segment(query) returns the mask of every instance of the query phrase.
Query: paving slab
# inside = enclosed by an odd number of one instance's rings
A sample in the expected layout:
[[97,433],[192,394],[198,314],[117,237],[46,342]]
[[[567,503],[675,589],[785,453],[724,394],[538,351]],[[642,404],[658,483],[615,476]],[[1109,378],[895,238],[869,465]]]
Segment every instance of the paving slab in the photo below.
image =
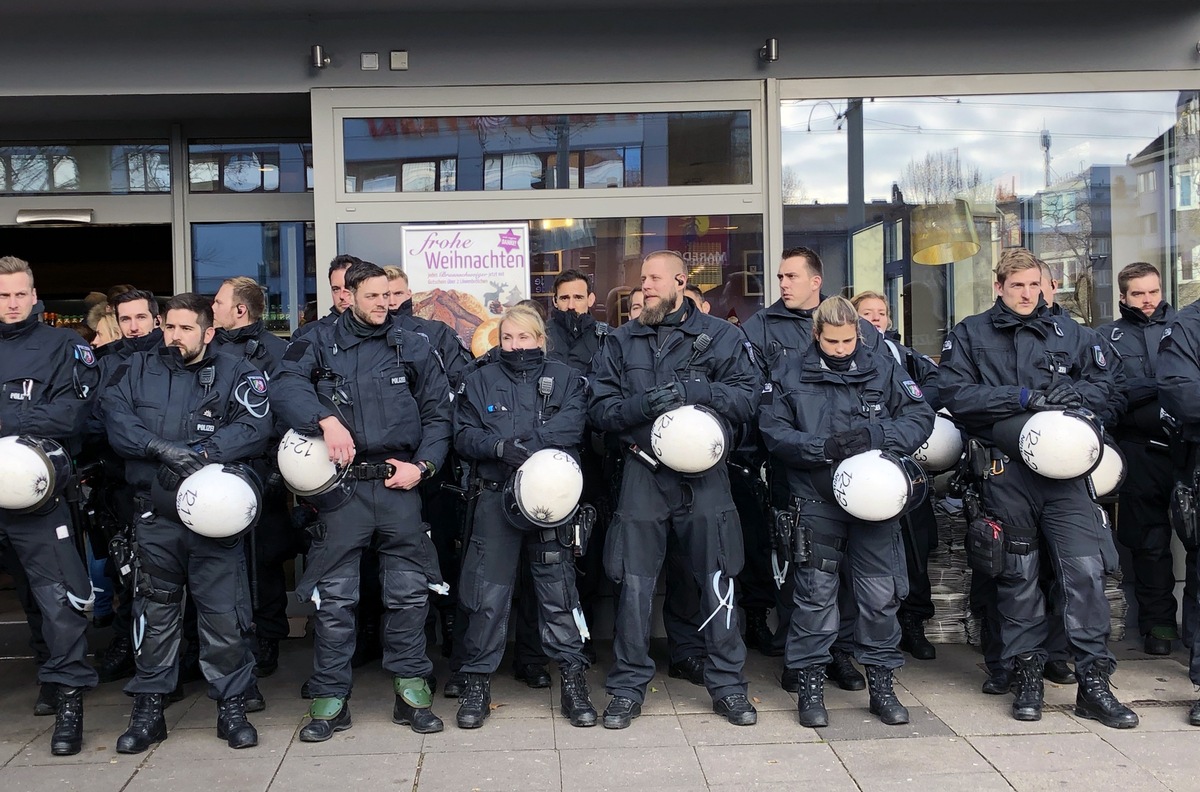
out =
[[[654,747],[686,747],[689,743],[681,723],[681,718],[696,716],[651,715],[644,714],[632,721],[630,727],[623,729],[605,729],[600,722],[595,727],[582,728],[571,726],[568,721],[560,716],[553,719],[555,747],[560,750],[617,749],[634,749]],[[729,724],[722,719],[728,729],[737,729]]]
[[560,766],[560,753],[553,750],[524,750],[478,753],[427,753],[423,756],[417,787],[417,791],[442,792],[449,790],[479,790],[489,792],[556,792],[564,788]]
[[152,754],[131,779],[123,792],[207,792],[215,790],[236,790],[240,792],[265,792],[271,784],[279,767],[278,757],[271,757],[225,760],[220,762],[173,759],[169,761],[156,761]]
[[706,779],[695,750],[689,747],[661,747],[630,749],[592,749],[560,751],[562,770],[562,789],[574,792],[629,792],[633,790],[694,790],[706,788]]
[[118,792],[123,789],[137,768],[137,764],[111,765],[81,764],[77,765],[36,766],[12,766],[0,768],[0,788],[7,792]]
[[901,725],[885,725],[876,716],[871,714],[865,705],[861,709],[851,710],[829,709],[830,726],[815,730],[821,739],[831,742],[845,740],[899,739],[915,737],[950,736],[954,732],[925,707],[909,706],[910,723]]
[[794,708],[786,711],[759,711],[757,724],[752,727],[741,727],[730,725],[725,718],[712,713],[679,715],[679,720],[688,744],[694,746],[717,745],[738,745],[817,742],[822,739],[816,730],[800,726]]
[[269,787],[272,792],[294,792],[298,790],[340,790],[344,792],[394,792],[398,790],[411,790],[416,782],[422,755],[415,753],[393,753],[385,756],[372,756],[367,762],[362,756],[288,756],[277,772]]
[[856,781],[871,778],[907,777],[912,775],[975,774],[995,772],[992,766],[969,742],[959,737],[946,737],[845,741],[831,743],[832,749]]
[[918,774],[888,778],[881,777],[855,778],[861,792],[928,792],[933,789],[939,792],[1012,792],[1013,788],[1003,775],[995,771],[988,773],[979,773],[924,775]]
[[1098,767],[1131,767],[1136,765],[1119,751],[1093,732],[1072,734],[992,736],[971,737],[967,739],[995,768],[1009,777],[1011,773],[1049,773],[1065,770],[1086,770]]
[[849,774],[829,745],[812,743],[796,745],[705,746],[696,749],[707,782],[713,786],[737,785],[744,789],[756,789],[759,784],[784,784],[812,786],[817,789],[834,791],[858,789]]
[[[1079,769],[1030,772],[1012,772],[1004,774],[1007,780],[1017,792],[1045,792],[1067,790],[1089,790],[1093,792],[1109,791],[1116,792],[1164,792],[1169,789],[1151,774],[1140,768],[1124,766]],[[1180,788],[1180,792],[1197,788],[1193,778],[1188,787]]]

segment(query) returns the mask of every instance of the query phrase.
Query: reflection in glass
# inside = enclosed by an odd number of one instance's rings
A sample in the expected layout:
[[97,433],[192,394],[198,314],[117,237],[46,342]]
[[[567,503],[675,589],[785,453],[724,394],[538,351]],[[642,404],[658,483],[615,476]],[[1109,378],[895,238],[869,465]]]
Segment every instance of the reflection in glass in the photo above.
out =
[[[529,220],[531,264],[528,293],[551,309],[554,278],[566,269],[579,269],[591,278],[597,298],[593,315],[615,326],[627,321],[629,292],[640,283],[641,257],[654,250],[671,249],[679,251],[688,263],[690,280],[704,290],[713,315],[740,323],[763,306],[764,288],[762,219],[757,215],[699,215],[689,216],[616,218],[550,218]],[[404,262],[400,243],[402,223],[339,224],[338,229],[338,252],[359,256],[380,265],[422,266],[421,262]]]
[[315,246],[312,222],[242,222],[238,223],[200,223],[192,225],[193,291],[209,295],[215,294],[225,279],[238,276],[249,276],[267,288],[267,309],[263,320],[269,330],[286,335],[297,326],[308,307],[315,313],[316,287]]
[[[863,101],[865,222],[901,225],[904,248],[885,253],[872,267],[882,266],[886,288],[902,288],[907,342],[929,354],[936,354],[950,325],[993,304],[994,264],[1005,247],[1026,246],[1050,265],[1060,283],[1056,299],[1075,319],[1093,326],[1113,318],[1115,272],[1128,263],[1147,260],[1162,270],[1173,302],[1181,305],[1200,297],[1200,195],[1195,192],[1200,163],[1197,91],[1128,93],[886,98]],[[825,257],[827,293],[846,287],[848,275],[868,266],[849,242],[859,229],[847,227],[846,139],[838,129],[845,116],[846,98],[782,103],[784,180],[798,200],[785,200],[785,246],[808,243]],[[912,267],[911,228],[916,207],[961,202],[969,209],[980,248],[976,255],[955,254],[953,263]]]
[[[592,114],[419,118],[348,118],[343,121],[346,185],[347,192],[377,191],[389,183],[392,191],[410,191],[401,174],[411,164],[437,162],[442,175],[436,182],[438,191],[566,189],[601,189],[619,187],[750,184],[750,111],[707,111],[701,112]],[[380,181],[381,173],[392,174],[396,181]]]
[[259,192],[303,192],[312,190],[312,146],[308,143],[210,141],[192,140],[188,147],[189,187],[192,192],[254,193]]
[[19,144],[0,146],[0,193],[30,193],[117,194],[170,192],[171,179],[168,143],[155,143],[24,145]]

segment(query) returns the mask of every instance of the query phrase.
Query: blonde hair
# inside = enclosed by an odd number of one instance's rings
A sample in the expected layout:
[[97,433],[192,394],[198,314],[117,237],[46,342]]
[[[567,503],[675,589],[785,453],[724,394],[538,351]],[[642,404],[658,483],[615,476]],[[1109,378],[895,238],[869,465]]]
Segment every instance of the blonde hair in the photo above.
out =
[[98,340],[102,335],[107,338],[105,344],[121,338],[120,328],[114,315],[110,313],[101,313],[96,322],[94,329],[96,334],[93,341]]
[[29,263],[22,259],[12,256],[0,257],[0,275],[23,273],[28,275],[31,289],[34,288],[34,276]]
[[860,318],[854,305],[847,298],[840,296],[831,296],[822,301],[813,313],[813,339],[819,338],[827,325],[837,327],[849,325],[857,326]]
[[869,300],[878,300],[883,303],[888,320],[888,327],[892,328],[892,322],[890,308],[887,300],[882,294],[869,290],[857,293],[851,300],[852,304],[857,312],[861,309],[861,304]]
[[392,265],[382,267],[389,281],[400,279],[404,280],[405,284],[408,285],[408,278],[405,272],[399,267]]
[[531,333],[538,339],[540,347],[544,350],[546,346],[546,329],[544,320],[533,308],[521,305],[516,305],[506,310],[500,320],[498,331],[502,337],[504,324],[510,322],[518,327]]
[[1041,260],[1025,248],[1012,248],[1004,251],[997,262],[995,273],[997,283],[1003,285],[1008,277],[1018,272],[1036,268],[1043,273],[1050,273],[1049,267]]

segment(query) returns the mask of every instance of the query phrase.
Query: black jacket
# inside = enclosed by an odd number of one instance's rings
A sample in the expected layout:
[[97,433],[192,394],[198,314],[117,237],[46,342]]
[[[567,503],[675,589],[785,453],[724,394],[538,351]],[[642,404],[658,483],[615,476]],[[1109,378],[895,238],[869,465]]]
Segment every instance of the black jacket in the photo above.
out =
[[596,321],[590,314],[579,314],[573,311],[569,312],[552,309],[546,326],[548,339],[547,354],[550,358],[570,365],[586,377],[591,375],[595,355],[602,347],[611,330],[608,324]]
[[41,323],[42,305],[39,301],[27,319],[18,323],[0,323],[0,436],[28,435],[55,440],[73,452],[79,451],[81,432],[99,381],[98,365],[93,349],[74,331]]
[[883,334],[883,345],[875,349],[877,353],[890,355],[905,373],[920,386],[927,404],[936,412],[942,407],[937,388],[937,365],[932,359],[901,343],[898,334],[889,331]]
[[[455,413],[454,449],[465,459],[478,462],[477,474],[487,480],[504,481],[512,470],[496,457],[497,442],[519,440],[532,454],[547,447],[574,451],[582,440],[586,415],[586,399],[583,379],[574,368],[558,361],[544,359],[521,365],[513,365],[502,358],[469,373],[459,391]],[[548,396],[539,392],[539,383],[547,382]]]
[[[813,314],[816,309],[788,310],[781,299],[754,314],[742,324],[742,329],[754,348],[760,367],[765,374],[781,364],[785,358],[802,357],[813,341]],[[879,345],[880,335],[877,329],[864,319],[859,322],[860,336],[867,348],[874,349]]]
[[1043,301],[1029,318],[1020,318],[1004,307],[1000,299],[988,311],[966,318],[955,326],[944,343],[938,374],[938,389],[943,405],[973,434],[990,438],[990,429],[997,422],[1022,412],[1022,392],[1044,391],[1063,379],[1070,380],[1083,397],[1085,407],[1103,417],[1115,395],[1109,361],[1095,333],[1088,335],[1070,318],[1053,316]]
[[331,307],[328,313],[324,316],[315,321],[311,321],[301,325],[293,332],[290,340],[295,341],[304,337],[318,327],[325,327],[333,325],[337,320],[340,315],[340,313]]
[[456,391],[469,370],[472,358],[469,351],[463,345],[457,334],[449,326],[442,322],[415,316],[412,311],[412,303],[411,298],[392,313],[393,321],[404,330],[417,333],[429,342],[442,367],[452,389]]
[[1164,332],[1158,349],[1156,365],[1156,377],[1161,405],[1180,425],[1181,437],[1192,442],[1200,441],[1200,350],[1200,301],[1196,301],[1178,311],[1173,321]]
[[217,352],[245,359],[270,378],[274,376],[278,365],[289,343],[266,329],[264,323],[260,320],[234,330],[217,328],[211,348]]
[[156,437],[201,449],[209,461],[223,463],[246,461],[264,454],[272,427],[266,377],[250,363],[235,357],[212,353],[211,347],[202,361],[186,366],[177,351],[164,346],[155,350],[135,353],[122,363],[101,395],[109,441],[114,451],[126,460],[126,480],[139,492],[147,493],[160,464],[147,453],[147,444]]
[[1163,435],[1159,412],[1158,386],[1156,379],[1158,351],[1165,330],[1175,320],[1176,311],[1164,300],[1149,318],[1138,309],[1119,302],[1121,318],[1096,329],[1120,358],[1124,375],[1122,388],[1125,404],[1116,432],[1120,436],[1130,438],[1154,436],[1161,440]]
[[346,326],[345,313],[335,323],[318,328],[301,340],[292,342],[282,360],[274,382],[276,409],[285,425],[305,435],[320,437],[319,420],[335,414],[335,400],[343,421],[355,439],[358,462],[380,462],[392,456],[407,461],[425,460],[440,468],[448,451],[451,429],[451,411],[448,381],[427,340],[388,321],[374,335],[366,338],[356,337]]
[[[686,404],[706,404],[729,424],[729,430],[751,420],[757,407],[762,386],[750,343],[738,327],[689,307],[684,320],[677,326],[648,327],[636,321],[626,323],[611,333],[599,355],[590,385],[589,417],[594,427],[602,431],[618,433],[622,441],[649,449],[649,433],[654,420],[642,411],[643,395],[652,388],[674,382],[682,383]],[[700,351],[704,335],[709,339],[707,347]]]
[[820,356],[815,343],[810,343],[802,358],[793,358],[773,372],[773,381],[759,408],[759,428],[768,451],[785,465],[791,494],[804,499],[826,500],[814,483],[815,476],[831,481],[830,462],[825,453],[825,443],[833,434],[866,427],[870,430],[873,448],[909,454],[926,441],[933,430],[934,412],[924,399],[920,388],[886,352],[858,347],[847,372],[832,371]]

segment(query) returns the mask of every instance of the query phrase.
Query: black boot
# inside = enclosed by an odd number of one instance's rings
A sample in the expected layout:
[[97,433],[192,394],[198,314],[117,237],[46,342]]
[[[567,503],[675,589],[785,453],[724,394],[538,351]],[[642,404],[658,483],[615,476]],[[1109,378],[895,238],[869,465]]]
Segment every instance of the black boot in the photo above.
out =
[[80,753],[83,739],[83,712],[82,689],[59,687],[56,719],[51,739],[51,754],[57,756],[68,756]]
[[254,672],[255,676],[260,678],[270,676],[278,669],[279,661],[279,641],[271,638],[259,637],[257,641],[257,649],[255,653],[256,662]]
[[591,727],[597,723],[597,713],[591,701],[586,677],[583,668],[562,670],[561,677],[560,708],[562,716],[567,717],[571,725],[578,727]]
[[136,670],[132,641],[129,635],[116,635],[108,646],[97,659],[97,670],[99,677],[99,682],[106,683],[132,676]]
[[1099,660],[1094,662],[1083,675],[1079,677],[1075,711],[1077,716],[1099,721],[1105,726],[1118,729],[1133,728],[1138,725],[1139,719],[1136,713],[1118,701],[1111,691],[1109,677],[1111,672],[1107,661]]
[[440,620],[442,635],[441,653],[444,658],[450,658],[453,652],[453,633],[456,620],[455,608],[450,607],[440,610]]
[[1045,664],[1043,670],[1043,678],[1054,683],[1062,685],[1075,684],[1076,680],[1074,672],[1066,661],[1060,660],[1048,660]]
[[393,681],[395,700],[393,712],[393,722],[400,725],[408,725],[416,734],[440,733],[444,727],[443,721],[432,712],[432,700],[433,692],[427,679],[421,677],[405,678],[395,677]]
[[768,610],[761,608],[746,608],[745,613],[746,622],[745,643],[747,649],[754,649],[767,656],[778,656],[774,647],[774,636],[767,623]]
[[459,698],[460,704],[456,717],[457,726],[462,729],[471,729],[480,728],[485,720],[490,716],[490,680],[488,674],[467,674],[467,680],[465,688]]
[[314,698],[309,711],[310,721],[299,732],[300,740],[306,742],[322,742],[330,739],[335,732],[350,729],[352,725],[352,720],[348,705],[348,699],[341,699],[333,697]]
[[794,693],[798,693],[801,686],[801,669],[785,668],[781,675],[780,683],[783,690]]
[[540,664],[532,663],[516,666],[514,669],[514,678],[519,681],[524,682],[529,688],[536,689],[542,689],[550,687],[551,683],[551,679],[547,667]]
[[702,655],[685,658],[668,666],[668,677],[684,679],[695,685],[704,686],[704,675],[705,659]]
[[1015,681],[1014,699],[1012,705],[1013,718],[1020,721],[1037,721],[1041,719],[1044,699],[1043,662],[1039,656],[1031,654],[1017,656],[1014,661]]
[[467,679],[465,674],[461,672],[452,672],[443,689],[443,696],[446,698],[459,698],[465,688]]
[[238,749],[256,746],[258,742],[258,734],[255,728],[246,718],[246,701],[244,695],[235,695],[218,703],[217,730],[217,736],[222,739],[226,739],[230,748]]
[[641,705],[631,699],[620,696],[614,696],[607,705],[603,717],[603,726],[607,729],[623,729],[628,727],[632,720],[640,716],[641,712]]
[[916,613],[902,612],[899,616],[899,622],[901,629],[901,637],[899,648],[916,659],[925,660],[931,660],[936,658],[936,649],[927,639],[924,632],[924,621]]
[[1188,719],[1188,723],[1193,726],[1200,726],[1200,701],[1195,702],[1189,710]]
[[1012,673],[1007,668],[1001,668],[993,671],[989,669],[989,675],[982,686],[982,692],[989,695],[1003,695],[1011,692],[1015,681]]
[[798,670],[797,674],[799,685],[798,714],[800,725],[811,728],[828,726],[828,713],[824,703],[823,690],[825,674],[825,669],[820,666],[809,666]]
[[258,686],[257,681],[252,679],[249,686],[243,695],[245,702],[245,711],[248,713],[260,712],[266,709],[265,699]]
[[133,708],[128,729],[117,740],[116,749],[118,753],[131,754],[143,752],[155,743],[165,740],[168,736],[163,715],[164,695],[159,693],[140,693],[135,695]]
[[900,704],[893,690],[893,673],[892,669],[868,665],[866,669],[869,688],[869,711],[877,716],[885,725],[897,725],[909,723],[909,712],[904,706]]
[[713,702],[713,712],[726,718],[731,725],[746,726],[755,725],[757,721],[757,712],[745,694],[735,692]]
[[833,650],[832,655],[832,660],[826,667],[826,677],[840,688],[849,691],[856,691],[865,689],[866,681],[863,676],[855,667],[849,653]]
[[59,685],[47,682],[40,685],[38,696],[35,703],[34,716],[47,716],[56,714],[58,708],[59,698]]

